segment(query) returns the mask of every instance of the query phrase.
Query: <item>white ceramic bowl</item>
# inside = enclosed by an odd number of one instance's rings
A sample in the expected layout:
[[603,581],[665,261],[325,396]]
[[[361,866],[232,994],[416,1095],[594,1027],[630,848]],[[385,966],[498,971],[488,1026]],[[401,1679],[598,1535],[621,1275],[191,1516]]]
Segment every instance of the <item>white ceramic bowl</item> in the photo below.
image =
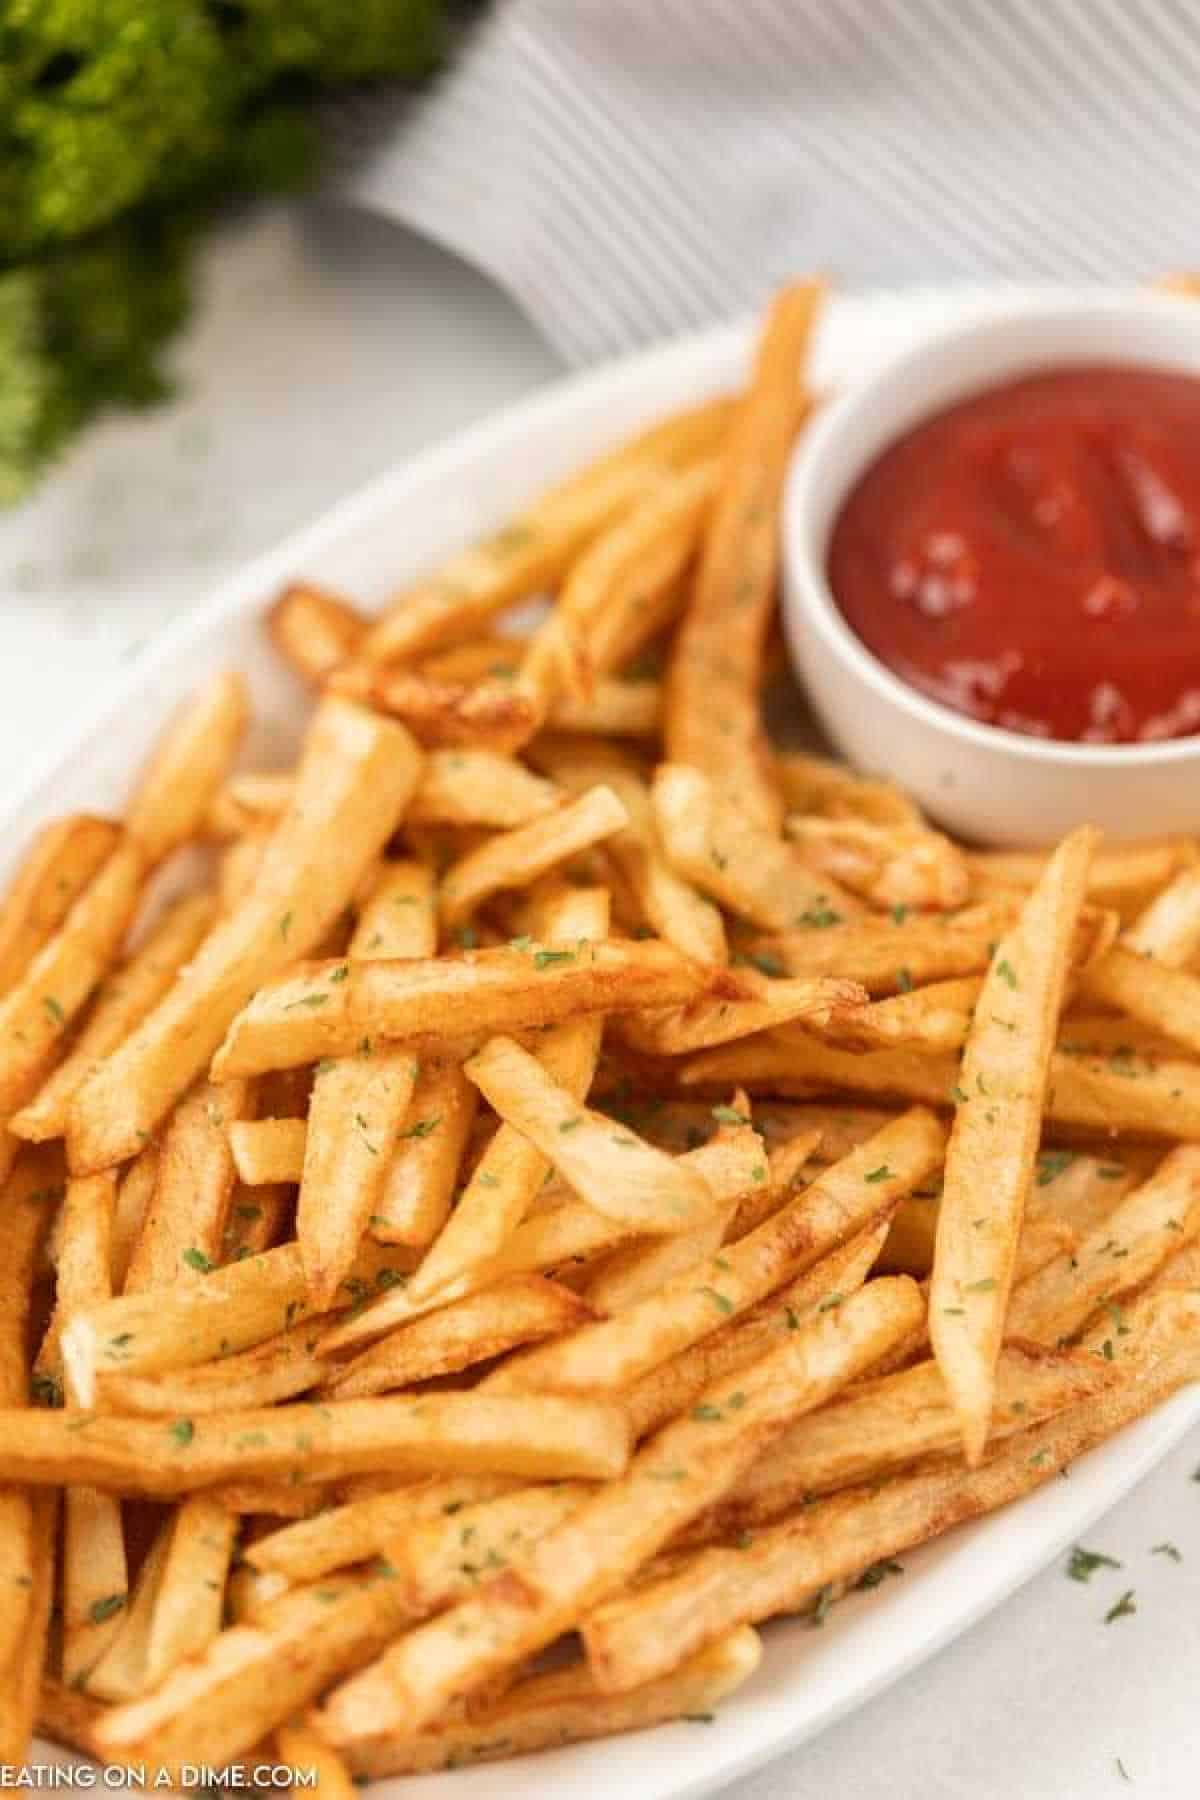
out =
[[1195,830],[1200,824],[1200,735],[1143,745],[1085,745],[1025,736],[972,720],[916,692],[878,661],[851,629],[834,602],[826,576],[827,541],[841,506],[858,478],[882,450],[919,421],[983,388],[1039,368],[1098,361],[1155,366],[1200,374],[1200,304],[1169,295],[1016,301],[970,324],[944,330],[880,366],[830,404],[801,443],[790,475],[784,513],[784,617],[789,643],[813,706],[832,740],[854,765],[898,780],[937,820],[967,838],[1006,845],[1046,843],[1086,819],[1119,839]]

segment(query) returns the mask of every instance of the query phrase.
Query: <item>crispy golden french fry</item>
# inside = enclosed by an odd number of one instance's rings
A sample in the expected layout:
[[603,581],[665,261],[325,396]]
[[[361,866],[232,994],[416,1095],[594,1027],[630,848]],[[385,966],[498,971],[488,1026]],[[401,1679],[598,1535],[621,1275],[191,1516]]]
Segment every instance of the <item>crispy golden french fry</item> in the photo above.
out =
[[25,1615],[20,1641],[11,1662],[0,1672],[0,1767],[17,1771],[26,1764],[37,1710],[55,1589],[55,1549],[57,1497],[48,1493],[36,1496],[32,1504],[33,1542]]
[[[928,1457],[953,1454],[959,1442],[957,1418],[938,1367],[930,1359],[876,1379],[863,1381],[784,1433],[767,1456],[747,1469],[737,1489],[694,1525],[695,1538],[727,1538],[781,1516],[811,1496],[889,1477],[898,1469]],[[1106,1392],[1121,1378],[1114,1365],[1086,1351],[1038,1351],[1029,1346],[1009,1345],[1002,1350],[997,1365],[995,1406],[992,1414],[989,1446]]]
[[236,1186],[227,1219],[220,1260],[222,1264],[259,1254],[290,1238],[294,1227],[294,1190],[288,1183],[265,1184],[252,1191],[240,1184]]
[[95,1746],[92,1734],[103,1709],[100,1702],[47,1676],[43,1676],[37,1707],[36,1723],[39,1734],[53,1742],[89,1756],[95,1756]]
[[888,1225],[887,1216],[837,1247],[799,1277],[767,1297],[745,1315],[650,1370],[622,1393],[636,1439],[644,1436],[693,1404],[708,1386],[759,1359],[819,1311],[826,1310],[863,1286],[875,1262]]
[[[96,1374],[107,1371],[148,1374],[193,1366],[257,1345],[310,1316],[299,1244],[292,1242],[213,1271],[203,1282],[125,1295],[75,1315],[62,1333],[63,1358],[83,1404],[92,1404]],[[367,1244],[337,1298],[338,1305],[350,1305],[403,1279],[406,1264],[402,1253]]]
[[[411,1290],[416,1281],[394,1290],[333,1328],[321,1342],[325,1354],[353,1348],[408,1320],[512,1276],[562,1267],[604,1252],[629,1239],[632,1227],[598,1212],[582,1200],[566,1199],[552,1209],[532,1213],[506,1238],[501,1249],[487,1262],[471,1268],[456,1282],[439,1287],[431,1296],[413,1296]],[[763,1162],[762,1144],[753,1130],[728,1133],[691,1152],[684,1159],[713,1192],[714,1208],[758,1190]]]
[[391,1544],[406,1542],[424,1519],[455,1517],[468,1507],[510,1491],[521,1484],[514,1478],[498,1476],[456,1476],[432,1478],[352,1501],[304,1521],[274,1531],[246,1546],[246,1560],[256,1569],[298,1583],[314,1581],[336,1569],[365,1561]]
[[73,1180],[67,1182],[56,1230],[56,1287],[54,1311],[35,1363],[35,1374],[61,1388],[62,1369],[59,1346],[64,1325],[78,1311],[111,1299],[112,1237],[116,1184],[113,1172]]
[[290,585],[283,590],[267,613],[267,631],[279,655],[304,679],[318,686],[338,665],[354,654],[366,628],[366,620],[355,608],[334,594],[308,583]]
[[389,1734],[350,1748],[347,1761],[358,1777],[372,1778],[458,1768],[504,1756],[519,1755],[603,1736],[645,1729],[678,1718],[709,1720],[716,1706],[754,1673],[761,1659],[761,1642],[751,1630],[741,1627],[710,1644],[659,1680],[617,1697],[601,1695],[584,1663],[520,1679],[493,1701],[420,1732]]
[[810,404],[801,384],[808,348],[825,289],[818,281],[786,287],[775,297],[760,336],[751,386],[733,422],[689,603],[677,636],[670,669],[666,745],[671,762],[695,766],[726,786],[758,828],[777,830],[781,814],[758,704],[766,640],[774,605],[779,549],[779,513],[783,481],[794,438]]
[[307,1725],[294,1722],[279,1727],[274,1737],[281,1762],[293,1769],[304,1772],[309,1790],[315,1792],[320,1800],[356,1800],[355,1785],[351,1772],[338,1754],[317,1732]]
[[554,1080],[533,1056],[509,1038],[492,1038],[464,1069],[498,1115],[528,1139],[588,1204],[643,1231],[672,1233],[691,1230],[712,1215],[715,1203],[711,1190],[681,1159],[673,1159],[605,1116],[579,1103],[571,1091]]
[[789,812],[838,819],[857,819],[880,826],[919,827],[925,823],[918,807],[901,789],[884,780],[864,776],[833,760],[804,752],[788,751],[775,754],[775,776]]
[[555,811],[563,798],[552,783],[536,775],[515,759],[486,750],[433,750],[429,755],[410,810],[410,818],[417,823],[488,827],[506,830],[526,825]]
[[[39,1255],[60,1190],[61,1164],[53,1151],[25,1151],[20,1154],[8,1179],[0,1188],[0,1404],[16,1407],[27,1404],[31,1393],[28,1342],[35,1276]],[[38,1630],[34,1591],[41,1543],[35,1497],[16,1487],[0,1487],[0,1681],[8,1669],[15,1669],[27,1630]],[[32,1393],[41,1400],[62,1398],[52,1383],[35,1378]],[[9,1730],[16,1730],[15,1715],[9,1718]],[[0,1700],[0,1721],[5,1717]]]
[[141,776],[129,804],[126,823],[130,837],[141,846],[147,862],[152,865],[200,833],[208,809],[229,772],[244,735],[248,719],[248,699],[244,679],[231,671],[213,676],[171,721]]
[[75,1486],[65,1492],[62,1558],[62,1671],[64,1680],[77,1685],[85,1681],[121,1629],[128,1598],[129,1578],[120,1502],[94,1488]]
[[0,1674],[12,1666],[18,1653],[28,1623],[34,1568],[35,1542],[34,1497],[24,1489],[0,1487]]
[[214,796],[205,818],[205,833],[217,843],[272,829],[286,810],[292,796],[293,778],[289,771],[234,774]]
[[297,1211],[297,1232],[313,1309],[326,1310],[352,1266],[361,1240],[381,1201],[390,1158],[397,1147],[418,1081],[418,1064],[404,1048],[384,1048],[368,1056],[351,1056],[319,1063],[312,1090]]
[[0,996],[23,976],[29,964],[66,918],[68,912],[117,846],[120,828],[108,819],[77,813],[50,824],[37,835],[0,900]]
[[214,1416],[166,1421],[0,1409],[0,1462],[15,1480],[41,1485],[78,1481],[110,1490],[168,1498],[228,1480],[288,1477],[313,1481],[361,1471],[497,1473],[552,1479],[573,1475],[605,1479],[621,1473],[628,1456],[628,1428],[619,1407],[603,1400],[450,1392],[420,1398],[409,1396],[333,1402],[327,1405],[253,1409]]
[[595,681],[585,698],[562,697],[555,705],[552,716],[554,727],[560,731],[620,738],[654,738],[661,728],[663,704],[661,686],[655,681],[602,678]]
[[204,1277],[219,1263],[236,1174],[229,1138],[229,1125],[248,1105],[247,1083],[236,1081],[218,1084],[203,1082],[179,1102],[165,1130],[154,1190],[130,1255],[123,1291],[134,1293]]
[[370,1233],[382,1242],[426,1246],[437,1236],[450,1213],[459,1179],[460,1165],[476,1114],[478,1094],[457,1063],[435,1058],[422,1063],[413,1094],[369,1217]]
[[926,827],[883,825],[859,819],[824,819],[791,814],[786,821],[787,832],[811,868],[835,879],[881,908],[897,906],[947,910],[962,906],[969,896],[971,877],[964,853],[945,836]]
[[654,777],[653,796],[656,822],[664,850],[677,871],[703,891],[763,929],[779,932],[806,926],[832,926],[861,912],[860,903],[842,890],[836,882],[810,870],[797,852],[756,821],[742,797],[696,769],[673,763],[660,765]]
[[804,1021],[808,1029],[837,1041],[869,1049],[902,1046],[937,1052],[960,1050],[966,1040],[984,979],[978,975],[935,982],[878,1001],[865,1008],[845,1009],[827,1022]]
[[1200,1052],[1200,977],[1161,962],[1151,955],[1117,944],[1086,975],[1087,998],[1115,1008],[1196,1053]]
[[1027,1216],[1039,1202],[1048,1213],[1060,1219],[1071,1229],[1077,1240],[1085,1240],[1096,1226],[1111,1215],[1138,1178],[1136,1166],[1122,1154],[1106,1158],[1058,1148],[1041,1150],[1038,1157],[1035,1180],[1027,1200]]
[[255,1120],[233,1120],[229,1127],[230,1149],[239,1180],[252,1188],[273,1183],[299,1183],[303,1174],[308,1125],[305,1119],[264,1118]]
[[1126,949],[1142,956],[1150,956],[1167,967],[1182,967],[1192,962],[1200,947],[1200,869],[1189,867],[1183,869],[1163,888],[1122,935],[1121,942]]
[[860,1232],[936,1167],[944,1150],[943,1131],[932,1115],[915,1109],[892,1123],[798,1193],[754,1231],[611,1320],[584,1327],[563,1341],[519,1354],[496,1371],[485,1383],[489,1391],[607,1391],[627,1387],[651,1368],[712,1333],[733,1316],[743,1313],[776,1287],[798,1275],[847,1238]]
[[1200,1147],[1186,1146],[1169,1153],[1156,1173],[1122,1200],[1072,1252],[1060,1256],[1033,1275],[1014,1292],[1005,1323],[1008,1334],[1051,1344],[1073,1335],[1097,1308],[1142,1285],[1174,1253],[1200,1235]]
[[570,1331],[594,1316],[591,1306],[570,1290],[535,1274],[512,1278],[402,1325],[345,1365],[332,1367],[325,1382],[325,1391],[337,1398],[357,1398],[404,1388],[425,1380],[457,1372],[523,1344]]
[[948,1146],[929,1301],[929,1326],[934,1352],[958,1413],[968,1462],[978,1463],[989,1431],[994,1369],[1002,1338],[1026,1193],[1033,1175],[1044,1100],[1073,939],[1097,834],[1084,827],[1066,839],[1052,858],[1013,930],[999,944],[981,993],[963,1055],[955,1117]]
[[[1088,876],[1087,895],[1091,902],[1125,912],[1139,910],[1181,870],[1197,863],[1193,840],[1181,838],[1112,847],[1094,855]],[[976,892],[984,896],[991,887],[1031,889],[1041,878],[1048,861],[1047,853],[1015,851],[972,852],[970,859]]]
[[62,1048],[65,1032],[113,961],[135,910],[145,869],[142,851],[127,837],[119,843],[70,908],[57,931],[42,946],[0,1003],[0,1124],[6,1126],[13,1115],[28,1102]]
[[872,917],[817,929],[806,927],[752,943],[747,954],[752,964],[768,975],[814,976],[827,974],[857,981],[873,995],[901,994],[924,983],[984,973],[994,946],[1017,915],[1015,905],[993,903],[970,907],[946,916],[909,915],[906,908],[897,908],[888,919]]
[[701,987],[704,973],[669,947],[652,941],[557,944],[532,941],[427,961],[311,964],[298,973],[267,982],[232,1024],[212,1068],[219,1079],[287,1067],[366,1049],[378,1038],[452,1043],[465,1036],[534,1029],[580,1015],[684,1003]]
[[[635,1242],[608,1255],[597,1272],[588,1280],[583,1291],[590,1306],[600,1315],[615,1315],[661,1288],[664,1284],[687,1269],[710,1260],[726,1240],[746,1233],[782,1204],[791,1186],[788,1180],[778,1178],[774,1164],[765,1154],[754,1167],[765,1197],[760,1217],[747,1224],[742,1215],[746,1202],[734,1196],[718,1204],[710,1215],[691,1231]],[[721,1133],[744,1133],[760,1143],[748,1123],[721,1127]],[[802,1161],[819,1140],[820,1132],[812,1131],[800,1147]]]
[[272,833],[268,828],[247,833],[229,845],[221,856],[217,886],[221,913],[227,915],[235,912],[252,893],[261,874]]
[[648,1055],[667,1056],[682,1055],[802,1021],[806,1028],[857,1042],[860,1022],[874,1018],[881,1006],[896,1005],[896,1001],[869,1005],[866,991],[853,982],[827,977],[770,979],[751,969],[723,972],[711,982],[708,989],[681,1009],[631,1015],[619,1022],[618,1035],[631,1049]]
[[331,691],[387,714],[406,726],[418,743],[431,749],[488,749],[497,754],[511,754],[523,746],[537,727],[537,717],[529,697],[507,680],[486,680],[473,684],[441,681],[410,667],[376,667],[353,661],[334,670],[328,683]]
[[621,1583],[725,1489],[791,1418],[811,1410],[863,1369],[920,1316],[921,1302],[914,1285],[901,1278],[875,1281],[836,1309],[813,1319],[758,1362],[708,1389],[700,1406],[656,1435],[635,1457],[625,1476],[601,1490],[557,1527],[534,1541],[515,1565],[483,1583],[476,1594],[403,1637],[372,1666],[334,1690],[321,1709],[321,1726],[337,1744],[359,1741],[403,1722],[407,1729],[421,1728],[454,1701],[572,1626],[585,1610]]
[[[736,1549],[716,1547],[695,1553],[665,1579],[611,1599],[582,1622],[589,1662],[602,1686],[618,1690],[650,1680],[736,1624],[800,1609],[823,1589],[861,1574],[963,1521],[994,1510],[1051,1479],[1091,1447],[1157,1402],[1195,1372],[1195,1346],[1179,1341],[1173,1351],[1148,1364],[1145,1373],[1013,1437],[977,1469],[964,1468],[958,1459],[885,1482],[821,1499],[749,1538],[740,1538]],[[1194,1312],[1176,1327],[1178,1341],[1194,1328]]]
[[365,661],[376,664],[407,659],[479,630],[509,604],[554,586],[581,549],[616,517],[654,490],[665,474],[709,453],[725,435],[732,403],[721,398],[691,409],[650,428],[564,483],[545,492],[508,525],[445,562],[435,573],[401,593],[370,631],[361,647]]
[[225,1588],[233,1557],[237,1532],[237,1518],[230,1510],[206,1496],[194,1496],[181,1503],[172,1520],[148,1634],[145,1669],[145,1689],[155,1689],[177,1665],[202,1654],[221,1630]]
[[453,864],[443,877],[439,891],[439,909],[444,927],[450,931],[462,923],[490,896],[503,887],[525,887],[555,867],[626,826],[626,811],[612,790],[602,785],[545,817],[491,839]]
[[117,1629],[103,1656],[87,1674],[86,1683],[88,1692],[111,1701],[127,1700],[146,1686],[146,1661],[153,1618],[171,1534],[171,1520],[167,1519],[160,1526],[144,1558],[131,1594],[118,1616]]
[[147,1376],[110,1372],[97,1377],[96,1392],[98,1407],[105,1412],[163,1417],[217,1413],[258,1407],[293,1398],[321,1384],[331,1367],[315,1350],[322,1328],[310,1320],[239,1353],[226,1355],[194,1367]]
[[432,872],[418,861],[406,859],[385,862],[365,904],[361,908],[358,924],[348,948],[353,960],[429,958],[437,952],[437,925]]
[[102,984],[90,1013],[72,1047],[29,1104],[11,1121],[11,1128],[19,1137],[42,1142],[65,1133],[70,1103],[82,1082],[116,1049],[157,1002],[196,949],[212,922],[217,905],[213,896],[203,893],[183,898],[167,909],[141,947]]
[[194,959],[163,999],[112,1057],[78,1089],[70,1114],[68,1138],[73,1165],[83,1173],[133,1155],[216,1050],[227,1027],[259,985],[319,941],[353,893],[363,873],[391,834],[410,796],[419,771],[419,754],[404,730],[339,700],[327,700],[319,707],[309,731],[293,804],[273,835],[252,893],[208,935]]

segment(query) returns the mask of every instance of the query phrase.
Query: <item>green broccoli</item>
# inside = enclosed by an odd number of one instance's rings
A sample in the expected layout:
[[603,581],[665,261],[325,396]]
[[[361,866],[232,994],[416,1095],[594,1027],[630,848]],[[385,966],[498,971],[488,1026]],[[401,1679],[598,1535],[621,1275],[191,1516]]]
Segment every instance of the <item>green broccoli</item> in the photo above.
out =
[[106,404],[146,404],[165,391],[158,354],[187,311],[188,250],[196,231],[219,206],[241,195],[293,186],[312,173],[317,147],[311,102],[332,85],[382,78],[419,78],[434,68],[443,48],[443,0],[0,0],[0,504],[16,498],[72,433]]

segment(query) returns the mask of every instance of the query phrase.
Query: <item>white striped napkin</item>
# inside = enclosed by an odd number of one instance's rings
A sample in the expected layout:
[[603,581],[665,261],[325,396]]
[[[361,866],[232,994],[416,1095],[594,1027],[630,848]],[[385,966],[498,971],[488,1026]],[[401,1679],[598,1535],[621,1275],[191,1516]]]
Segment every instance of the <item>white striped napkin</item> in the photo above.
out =
[[450,247],[503,284],[566,358],[585,361],[748,308],[788,274],[820,266],[848,285],[943,279],[1125,280],[1200,261],[1200,5],[1194,0],[495,0],[444,77],[402,113],[352,181],[351,194]]

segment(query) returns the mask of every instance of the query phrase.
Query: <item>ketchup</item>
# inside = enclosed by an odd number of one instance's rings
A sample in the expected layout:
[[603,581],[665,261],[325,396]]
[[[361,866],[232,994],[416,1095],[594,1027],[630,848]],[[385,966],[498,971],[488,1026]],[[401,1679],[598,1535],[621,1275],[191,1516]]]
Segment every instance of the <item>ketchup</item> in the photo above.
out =
[[1097,743],[1156,740],[1200,732],[1200,378],[1150,368],[1081,365],[1047,371],[993,387],[925,421],[889,447],[854,487],[835,524],[827,567],[834,597],[852,628],[879,660],[926,695],[976,719],[1023,733]]

